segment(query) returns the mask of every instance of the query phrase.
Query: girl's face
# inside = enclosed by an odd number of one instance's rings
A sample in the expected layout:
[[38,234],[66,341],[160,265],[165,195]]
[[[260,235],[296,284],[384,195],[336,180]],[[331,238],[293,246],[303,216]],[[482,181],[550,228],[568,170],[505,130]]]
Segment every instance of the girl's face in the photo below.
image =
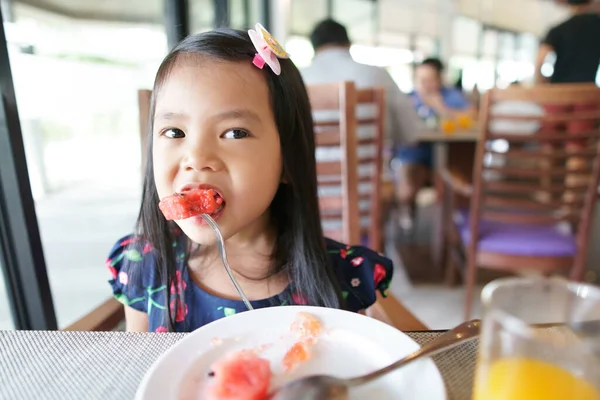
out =
[[[225,239],[234,236],[243,242],[250,242],[261,237],[267,232],[270,225],[268,209],[280,183],[282,172],[282,163],[279,136],[270,104],[269,90],[262,74],[250,61],[246,63],[230,62],[208,59],[179,58],[157,93],[153,132],[153,158],[155,182],[160,199],[178,192],[197,187],[214,188],[224,199],[224,209],[214,215]],[[204,244],[215,243],[214,233],[199,216],[175,222],[193,242]]]

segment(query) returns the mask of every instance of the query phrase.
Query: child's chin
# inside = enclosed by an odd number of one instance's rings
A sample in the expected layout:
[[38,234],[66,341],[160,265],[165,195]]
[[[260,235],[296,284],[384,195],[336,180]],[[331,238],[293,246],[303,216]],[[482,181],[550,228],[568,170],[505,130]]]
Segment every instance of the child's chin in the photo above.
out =
[[208,224],[204,223],[199,223],[192,219],[197,218],[201,218],[199,217],[192,218],[180,221],[177,221],[177,224],[188,238],[193,242],[198,244],[205,245],[212,245],[216,244],[216,236],[213,230]]

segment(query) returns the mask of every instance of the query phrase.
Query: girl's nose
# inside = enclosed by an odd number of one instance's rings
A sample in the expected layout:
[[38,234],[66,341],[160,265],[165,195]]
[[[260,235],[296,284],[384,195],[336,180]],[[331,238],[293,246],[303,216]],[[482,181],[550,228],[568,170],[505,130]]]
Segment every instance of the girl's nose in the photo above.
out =
[[214,144],[208,143],[205,141],[198,141],[198,143],[191,144],[187,147],[185,156],[182,160],[182,166],[187,171],[213,171],[215,172],[221,170],[223,166],[223,161],[219,158]]

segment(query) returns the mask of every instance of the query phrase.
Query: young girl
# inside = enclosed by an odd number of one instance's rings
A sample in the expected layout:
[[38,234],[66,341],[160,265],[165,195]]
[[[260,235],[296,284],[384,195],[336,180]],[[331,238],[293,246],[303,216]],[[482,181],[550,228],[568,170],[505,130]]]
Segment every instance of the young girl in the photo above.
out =
[[389,285],[393,269],[391,261],[366,248],[346,246],[323,237],[318,207],[314,135],[310,104],[300,74],[285,52],[267,32],[259,28],[251,32],[256,47],[247,32],[222,29],[188,37],[171,51],[157,72],[151,104],[148,158],[136,234],[120,239],[109,254],[107,265],[113,276],[111,283],[115,297],[125,305],[127,331],[191,331],[217,319],[247,310],[226,273],[219,255],[213,230],[198,217],[168,222],[157,206],[161,198],[193,189],[212,188],[222,196],[224,207],[212,214],[223,233],[230,265],[254,308],[298,304],[340,308],[356,312],[374,310],[377,289],[384,292]]

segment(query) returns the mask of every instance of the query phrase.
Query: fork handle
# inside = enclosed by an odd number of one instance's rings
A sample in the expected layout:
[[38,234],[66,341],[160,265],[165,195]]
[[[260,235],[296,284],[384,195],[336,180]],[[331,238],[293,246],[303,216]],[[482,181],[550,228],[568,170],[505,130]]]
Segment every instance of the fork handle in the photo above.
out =
[[200,215],[208,224],[212,229],[217,237],[217,244],[220,255],[226,271],[235,287],[237,291],[248,310],[252,310],[254,309],[250,302],[237,281],[228,263],[226,253],[223,236],[218,226],[214,220],[209,215],[204,213]]

